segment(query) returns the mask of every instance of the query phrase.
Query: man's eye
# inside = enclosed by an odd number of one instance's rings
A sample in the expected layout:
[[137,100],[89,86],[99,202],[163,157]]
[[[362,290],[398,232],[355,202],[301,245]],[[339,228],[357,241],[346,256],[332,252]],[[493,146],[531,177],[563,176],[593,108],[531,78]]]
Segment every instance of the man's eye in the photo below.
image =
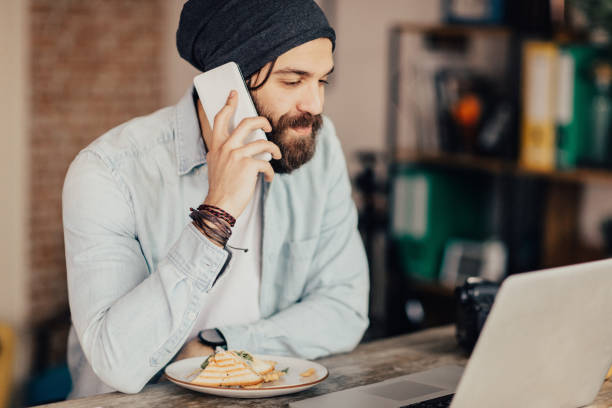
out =
[[288,86],[296,86],[300,84],[302,82],[300,81],[293,81],[289,82],[285,81],[284,84]]
[[327,80],[319,80],[319,84],[320,83],[324,85],[328,85],[329,83],[329,81]]

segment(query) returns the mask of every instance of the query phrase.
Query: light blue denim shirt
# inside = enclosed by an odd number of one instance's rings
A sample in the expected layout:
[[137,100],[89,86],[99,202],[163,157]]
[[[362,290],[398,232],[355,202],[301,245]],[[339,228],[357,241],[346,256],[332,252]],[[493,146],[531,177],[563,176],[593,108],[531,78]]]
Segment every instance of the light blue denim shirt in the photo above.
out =
[[[69,297],[73,326],[69,340],[68,360],[73,380],[73,397],[117,390],[130,393],[137,392],[176,355],[192,330],[207,294],[226,260],[227,252],[215,246],[190,224],[189,209],[202,203],[208,191],[206,156],[190,89],[176,106],[162,109],[148,116],[134,119],[109,131],[79,153],[68,170],[63,191],[63,214]],[[366,256],[357,228],[357,216],[343,154],[331,122],[325,117],[313,159],[289,175],[277,174],[271,183],[263,183],[262,271],[260,297],[261,320],[251,324],[220,327],[229,348],[275,355],[292,355],[310,359],[353,349],[359,342],[368,324],[368,273]]]

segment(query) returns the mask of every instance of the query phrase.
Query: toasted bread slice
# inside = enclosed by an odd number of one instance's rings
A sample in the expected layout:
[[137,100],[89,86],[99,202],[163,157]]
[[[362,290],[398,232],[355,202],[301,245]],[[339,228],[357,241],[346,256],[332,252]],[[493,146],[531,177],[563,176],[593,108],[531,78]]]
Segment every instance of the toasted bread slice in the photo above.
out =
[[191,383],[206,386],[240,386],[255,385],[263,382],[263,378],[256,374],[244,360],[232,352],[224,351],[220,351],[209,357],[207,365],[204,369]]
[[257,374],[262,376],[272,372],[272,370],[273,372],[275,367],[275,363],[269,361],[261,360],[254,358],[254,360],[251,365],[253,369]]
[[275,366],[276,362],[263,360],[259,359],[255,357],[249,353],[244,351],[234,351],[235,354],[246,362],[258,375],[263,376],[274,371]]

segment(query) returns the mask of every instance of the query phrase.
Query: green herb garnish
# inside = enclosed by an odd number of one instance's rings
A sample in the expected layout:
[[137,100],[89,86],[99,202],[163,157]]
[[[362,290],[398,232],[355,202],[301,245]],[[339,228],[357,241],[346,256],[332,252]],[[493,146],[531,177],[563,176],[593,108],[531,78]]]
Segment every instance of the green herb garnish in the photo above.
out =
[[209,355],[206,359],[201,365],[201,368],[204,369],[206,368],[209,362],[209,360],[212,355]]
[[287,374],[289,370],[289,367],[286,368],[282,370],[280,370],[280,372],[284,372],[282,373]]
[[253,358],[248,352],[244,351],[238,351],[240,352],[236,352],[236,353],[238,356],[243,358],[249,361],[253,361]]

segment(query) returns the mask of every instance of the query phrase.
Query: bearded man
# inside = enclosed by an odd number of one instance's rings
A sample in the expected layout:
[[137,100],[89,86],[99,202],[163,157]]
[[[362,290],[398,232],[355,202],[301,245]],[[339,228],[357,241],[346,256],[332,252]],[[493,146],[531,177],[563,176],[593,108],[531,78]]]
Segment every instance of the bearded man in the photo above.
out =
[[[335,34],[319,7],[312,0],[190,0],[184,6],[176,35],[180,55],[203,72],[233,60],[239,65],[261,117],[245,119],[231,134],[227,126],[237,104],[235,91],[228,95],[227,104],[209,124],[199,100],[207,98],[190,88],[178,104],[130,121],[107,132],[79,153],[68,170],[63,191],[63,213],[69,296],[73,325],[69,338],[68,357],[73,383],[72,398],[117,390],[134,394],[156,378],[170,361],[209,353],[217,346],[271,355],[291,355],[311,359],[355,348],[368,325],[368,271],[343,153],[331,121],[322,115],[326,85],[334,64]],[[255,129],[263,129],[269,140],[244,144],[243,139]],[[265,151],[272,155],[271,163],[252,157]]]

